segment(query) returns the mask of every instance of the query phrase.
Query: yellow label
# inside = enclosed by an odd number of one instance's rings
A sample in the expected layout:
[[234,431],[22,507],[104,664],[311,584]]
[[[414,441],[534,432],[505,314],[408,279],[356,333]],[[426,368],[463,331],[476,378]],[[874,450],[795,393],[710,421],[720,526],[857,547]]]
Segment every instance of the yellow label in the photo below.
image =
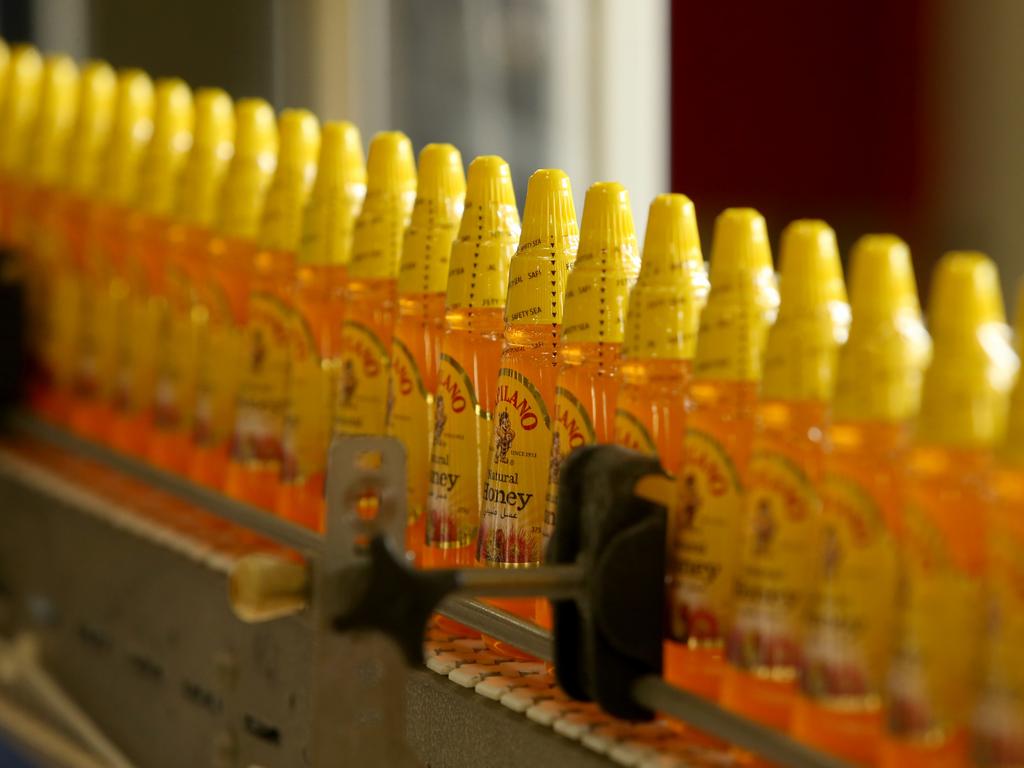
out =
[[493,423],[491,458],[485,486],[478,557],[489,565],[512,566],[538,564],[541,559],[541,539],[546,490],[548,486],[552,441],[552,426],[546,405],[536,387],[522,374],[512,369],[502,368],[499,373]]
[[199,340],[207,331],[208,312],[204,306],[170,312],[166,331],[167,335],[161,343],[157,365],[153,409],[154,423],[165,430],[188,429],[195,405],[200,344]]
[[992,561],[988,617],[985,628],[985,672],[976,719],[976,736],[983,765],[1024,765],[1024,543],[1010,532],[1000,531],[992,539]]
[[289,363],[289,344],[293,315],[277,296],[257,292],[250,297],[241,379],[232,440],[232,456],[239,461],[280,462],[283,456],[282,440],[284,419],[287,406]]
[[305,317],[296,312],[293,319],[294,327],[287,411],[283,434],[283,456],[281,480],[287,483],[302,483],[325,470],[331,431],[332,400],[336,385],[337,360],[321,358],[314,336]]
[[240,381],[246,342],[234,325],[226,322],[209,323],[208,332],[199,338],[199,346],[193,431],[193,440],[201,446],[218,446],[224,444],[231,436],[234,425],[236,398]]
[[804,649],[802,688],[812,698],[840,703],[870,700],[877,705],[883,690],[893,626],[894,608],[892,597],[896,588],[897,566],[895,545],[879,508],[869,494],[852,479],[830,473],[823,482],[820,491],[823,513],[821,561],[809,611]]
[[432,435],[433,407],[433,394],[426,391],[419,369],[411,353],[402,341],[396,338],[393,342],[393,354],[390,362],[388,412],[388,433],[401,441],[406,451],[406,478],[409,519],[413,520],[419,517],[425,508],[429,488],[430,472],[429,449]]
[[979,674],[979,642],[985,616],[982,584],[979,580],[956,568],[941,534],[921,507],[911,503],[904,511],[909,544],[905,549],[904,579],[899,592],[898,640],[889,673],[889,726],[903,738],[927,740],[946,736],[967,723],[973,707],[972,693]]
[[568,277],[564,303],[564,323],[561,334],[562,342],[619,343],[623,341],[625,320],[630,286],[635,281],[635,277],[619,273],[610,273],[600,270],[582,269],[578,266]]
[[615,412],[615,433],[616,443],[623,446],[639,452],[654,455],[658,454],[657,446],[647,427],[643,422],[641,417],[620,406]]
[[460,240],[452,248],[447,281],[446,303],[449,308],[494,308],[503,307],[506,299],[510,257],[516,243],[508,236],[503,239],[480,242]]
[[445,220],[446,203],[430,200],[424,200],[417,204],[423,206],[430,211],[418,225],[414,224],[406,231],[398,277],[398,292],[403,295],[416,294],[445,293],[450,256],[458,225],[458,218]]
[[640,358],[682,360],[689,360],[694,357],[696,346],[699,312],[698,304],[693,297],[675,285],[670,284],[662,286],[638,284],[630,295],[622,357],[633,359]]
[[344,323],[342,337],[342,351],[338,375],[334,427],[336,433],[380,435],[385,433],[387,412],[389,379],[389,351],[372,330],[358,322],[348,320]]
[[720,299],[715,302],[709,301],[700,318],[694,367],[695,377],[706,380],[758,381],[761,375],[762,357],[769,324],[763,308],[752,303],[724,301]]
[[[505,311],[505,322],[512,324],[559,324],[562,320],[562,298],[566,281],[567,267],[561,259],[519,253],[510,260],[507,300]],[[521,250],[529,246],[521,245]]]
[[671,588],[670,632],[673,639],[695,646],[720,646],[727,636],[734,598],[733,584],[738,554],[737,542],[742,510],[742,488],[740,476],[731,457],[714,437],[700,430],[688,429],[684,439],[684,469],[679,479],[680,496],[672,519],[670,557],[672,571]]
[[751,459],[749,485],[743,504],[740,557],[736,583],[734,622],[728,642],[728,658],[738,667],[782,679],[796,675],[800,657],[803,618],[814,570],[809,554],[818,551],[819,500],[805,472],[792,461],[778,454],[758,451]]
[[557,512],[558,486],[562,463],[572,450],[585,445],[596,443],[596,434],[590,414],[574,393],[567,388],[559,386],[556,390],[554,430],[552,436],[551,455],[548,479],[543,530],[543,539],[545,546],[553,533]]
[[483,474],[486,470],[487,452],[491,442],[491,415],[479,405],[471,379],[456,359],[442,352],[439,360],[438,387],[434,402],[434,411],[426,540],[429,545],[445,548],[464,547],[475,542],[479,526],[481,502],[484,490]]

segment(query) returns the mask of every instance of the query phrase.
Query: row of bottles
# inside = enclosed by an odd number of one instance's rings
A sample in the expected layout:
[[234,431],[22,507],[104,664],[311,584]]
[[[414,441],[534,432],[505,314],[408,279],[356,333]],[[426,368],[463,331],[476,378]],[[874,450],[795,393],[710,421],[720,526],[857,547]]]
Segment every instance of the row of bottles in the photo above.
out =
[[[1024,400],[994,264],[980,253],[948,253],[936,267],[924,330],[908,247],[892,235],[865,235],[852,250],[849,302],[834,233],[823,221],[800,220],[784,229],[777,277],[763,218],[754,209],[727,209],[716,218],[709,272],[704,268],[693,203],[679,194],[654,199],[641,253],[625,188],[603,181],[588,188],[579,226],[568,176],[550,168],[531,175],[521,224],[508,165],[497,156],[477,157],[465,172],[456,147],[430,143],[417,158],[403,133],[378,133],[365,159],[358,129],[291,108],[276,116],[268,104],[148,75],[0,46],[0,241],[21,254],[29,295],[34,407],[45,416],[112,447],[315,529],[322,526],[327,447],[333,434],[392,434],[405,445],[408,464],[408,549],[423,567],[538,565],[556,516],[560,462],[580,445],[614,442],[657,455],[678,484],[669,547],[666,676],[674,682],[863,765],[1014,765],[1024,760],[1024,578]],[[545,622],[531,600],[505,606]]]

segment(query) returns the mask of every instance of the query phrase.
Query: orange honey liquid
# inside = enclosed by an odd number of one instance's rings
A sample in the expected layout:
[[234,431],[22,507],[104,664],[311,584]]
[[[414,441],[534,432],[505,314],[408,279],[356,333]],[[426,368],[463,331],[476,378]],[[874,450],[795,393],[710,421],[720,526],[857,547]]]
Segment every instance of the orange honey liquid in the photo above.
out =
[[[826,584],[838,578],[842,582],[824,599],[815,600],[804,645],[803,695],[797,699],[791,730],[796,739],[860,765],[873,765],[877,762],[882,733],[885,678],[895,607],[896,574],[895,542],[900,530],[902,468],[909,448],[908,429],[903,425],[880,422],[847,422],[832,425],[826,478],[822,490],[825,531]],[[852,588],[860,600],[844,599],[844,589]]]
[[[979,655],[984,615],[982,578],[986,564],[990,510],[987,501],[991,453],[985,450],[917,445],[911,450],[907,463],[906,495],[901,540],[909,583],[899,621],[900,640],[891,664],[889,696],[889,731],[883,739],[879,764],[885,768],[963,767],[971,765],[968,728],[975,696],[975,662]],[[950,558],[942,566],[937,558]]]
[[737,594],[734,624],[727,642],[729,662],[722,683],[721,702],[740,714],[777,728],[788,728],[797,694],[802,610],[813,574],[813,559],[805,556],[817,546],[816,530],[820,504],[815,490],[821,481],[824,465],[826,404],[808,401],[764,401],[757,408],[760,429],[754,439],[744,510],[745,527],[737,577]]
[[975,755],[981,765],[1005,768],[1024,764],[1024,700],[1020,695],[1024,671],[1020,661],[1024,648],[1024,475],[1020,457],[1019,432],[1012,426],[1007,444],[1017,456],[1002,458],[992,478],[994,494],[990,537],[992,558],[989,568],[989,603],[991,614],[996,617],[986,634],[983,682],[974,720]]
[[53,337],[51,317],[55,286],[60,278],[61,264],[58,253],[59,204],[61,197],[55,187],[41,186],[33,189],[27,213],[27,299],[29,326],[28,331],[29,349],[32,366],[29,395],[33,407],[41,411],[46,411],[53,395],[53,375],[48,356]]
[[617,443],[641,452],[657,455],[664,469],[673,477],[677,476],[682,466],[682,437],[686,427],[688,390],[692,365],[689,360],[653,359],[624,359],[619,364],[619,376],[621,380],[617,397],[617,406],[615,438]]
[[[399,295],[398,300],[398,315],[395,324],[393,342],[403,345],[415,370],[401,370],[403,362],[392,355],[391,364],[393,390],[390,395],[389,409],[397,408],[400,399],[414,398],[409,410],[433,409],[433,396],[437,386],[437,373],[445,310],[445,294]],[[417,564],[422,561],[425,542],[425,510],[429,485],[429,450],[432,437],[430,426],[433,416],[428,410],[425,414],[428,428],[421,436],[416,458],[412,456],[414,448],[410,447],[407,456],[407,471],[424,476],[416,478],[411,485],[417,489],[410,497],[407,512],[409,519],[406,529],[406,551],[414,553]]]
[[46,383],[38,403],[41,414],[59,424],[70,424],[73,403],[72,390],[77,361],[77,348],[84,276],[86,230],[89,204],[80,197],[64,192],[56,194],[52,211],[53,228],[51,232],[53,238],[54,278],[51,286],[52,292],[45,310],[48,335],[43,352],[43,379]]
[[[450,359],[440,364],[436,403],[443,398],[447,412],[445,419],[458,419],[458,413],[467,412],[467,417],[459,421],[459,426],[451,427],[443,455],[436,434],[431,456],[432,484],[438,484],[434,476],[447,477],[457,475],[455,482],[445,481],[445,495],[432,494],[428,506],[422,564],[424,568],[458,568],[475,566],[481,503],[490,454],[492,423],[488,404],[494,403],[502,349],[503,307],[448,310],[446,314],[447,329],[442,337],[440,354]],[[438,614],[434,619],[443,630],[473,636],[478,632]],[[440,429],[435,419],[435,431]]]
[[[503,540],[505,559],[495,562],[486,557],[487,542],[481,537],[479,558],[483,564],[494,567],[528,567],[539,565],[541,558],[543,508],[548,486],[552,439],[554,422],[541,417],[533,431],[531,446],[536,446],[536,456],[527,463],[518,463],[519,478],[518,487],[533,495],[530,503],[539,506],[535,516],[537,527],[524,527],[517,531],[510,529]],[[531,386],[548,413],[553,417],[559,360],[558,350],[559,324],[543,325],[509,325],[504,331],[505,347],[500,360],[500,369],[512,372]],[[494,605],[516,615],[532,620],[537,617],[540,600],[533,598],[490,599]],[[490,645],[497,651],[524,658],[525,654],[498,640],[487,638]],[[496,432],[492,446],[500,439],[501,424],[495,423],[491,427]],[[504,377],[498,376],[499,399]],[[489,474],[497,465],[492,456]],[[510,546],[516,548],[519,552],[510,552]]]
[[[560,344],[561,365],[556,382],[556,404],[551,463],[548,476],[547,503],[543,532],[545,546],[554,529],[561,463],[574,449],[586,445],[612,442],[615,434],[615,414],[619,385],[617,370],[621,343],[574,342]],[[548,599],[536,600],[536,621],[542,626],[550,628],[552,624],[551,608]]]
[[[481,501],[483,497],[493,427],[489,411],[495,400],[503,341],[503,307],[492,308],[449,310],[446,315],[447,328],[441,340],[440,354],[451,359],[447,367],[464,372],[466,380],[453,374],[450,381],[443,377],[436,389],[439,398],[446,398],[447,419],[457,418],[453,413],[457,408],[474,410],[469,428],[452,435],[453,446],[444,453],[445,464],[438,464],[439,452],[436,442],[433,452],[432,473],[457,472],[460,494],[456,508],[452,507],[451,496],[431,498],[428,524],[430,528],[424,547],[423,566],[443,568],[475,566]],[[450,466],[448,462],[462,459],[457,466]],[[462,391],[468,378],[468,391]]]
[[[738,485],[732,489],[722,486],[722,497],[732,501],[736,518],[741,514],[741,492],[746,482],[753,439],[758,382],[742,381],[693,380],[690,385],[689,396],[692,406],[686,417],[686,430],[708,437],[699,443],[690,441],[693,451],[705,449],[705,445],[717,445],[725,465],[733,467]],[[675,610],[685,609],[685,615],[671,618],[672,623],[681,619],[685,624],[687,641],[666,640],[664,648],[664,674],[668,681],[712,699],[718,698],[726,665],[724,653],[732,602],[731,579],[719,599],[702,595],[695,601],[696,609],[685,602]],[[730,535],[722,560],[725,572],[734,573],[739,548]],[[670,547],[670,560],[676,551],[676,547]],[[684,457],[684,482],[688,457]],[[670,589],[675,585],[670,579]]]
[[125,226],[129,213],[122,207],[96,201],[90,206],[82,265],[81,298],[73,390],[74,402],[70,416],[71,427],[81,435],[96,440],[106,440],[113,415],[111,406],[119,345],[127,341],[122,331],[128,328],[129,287],[124,275],[127,239]]
[[123,331],[128,338],[119,345],[112,405],[112,421],[108,428],[110,446],[124,453],[145,458],[150,434],[151,404],[156,375],[157,352],[161,335],[167,335],[163,325],[170,319],[167,310],[164,239],[168,224],[162,218],[137,213],[128,223],[127,228],[131,240],[122,273],[129,286],[128,306],[129,324]]
[[196,301],[192,286],[202,279],[202,253],[210,237],[209,232],[203,228],[175,222],[167,227],[161,245],[162,253],[155,261],[164,265],[163,294],[167,304],[168,326],[159,340],[146,458],[158,467],[180,474],[187,472],[191,440],[190,434],[196,390],[199,347],[199,335],[205,330],[207,314],[203,306],[193,312]]
[[236,419],[224,489],[228,495],[264,509],[273,510],[276,499],[283,455],[282,437],[287,403],[289,335],[294,325],[290,316],[295,275],[295,254],[291,251],[261,249],[251,256],[251,266],[248,278],[249,292],[246,323],[236,331],[245,336],[243,366],[236,406]]
[[[284,453],[275,507],[280,516],[321,532],[324,526],[324,489],[327,453],[330,439],[333,397],[337,384],[337,364],[341,348],[341,335],[345,311],[346,267],[338,265],[306,265],[298,267],[294,302],[295,320],[300,327],[300,337],[292,347],[292,378],[289,411],[285,426]],[[319,419],[320,429],[299,422]],[[307,445],[305,434],[317,439]],[[308,399],[314,402],[300,403],[299,399]]]
[[335,414],[335,433],[383,435],[386,431],[386,413],[388,382],[388,363],[397,311],[397,281],[389,278],[350,278],[345,296],[346,316],[342,336],[342,368],[339,374],[338,395]]
[[231,436],[234,423],[236,400],[241,374],[243,343],[239,328],[244,327],[248,314],[250,262],[254,247],[248,240],[212,236],[200,251],[198,278],[193,284],[196,296],[192,311],[207,317],[207,329],[200,343],[197,369],[196,398],[193,417],[191,458],[188,464],[188,476],[195,482],[217,490],[223,490],[226,480]]

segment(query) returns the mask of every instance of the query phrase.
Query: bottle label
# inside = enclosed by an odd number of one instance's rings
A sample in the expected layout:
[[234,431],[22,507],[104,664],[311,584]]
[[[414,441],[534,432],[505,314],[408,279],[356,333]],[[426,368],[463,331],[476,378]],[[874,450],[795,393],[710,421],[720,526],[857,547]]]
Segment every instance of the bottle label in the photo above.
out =
[[564,315],[574,320],[562,326],[561,338],[562,342],[609,343],[619,343],[623,341],[626,310],[630,287],[635,280],[635,275],[610,273],[602,270],[585,270],[578,267],[567,277],[567,287],[564,299]]
[[694,363],[694,376],[706,380],[756,381],[760,379],[762,363],[761,359],[770,323],[763,307],[753,306],[741,301],[731,302],[721,301],[721,296],[717,305],[707,305],[700,319]]
[[160,343],[160,353],[157,365],[153,412],[155,425],[165,430],[187,429],[190,416],[194,412],[200,347],[199,340],[207,331],[208,312],[204,306],[197,306],[192,308],[182,308],[169,313],[166,340]]
[[330,428],[333,396],[336,385],[337,360],[321,358],[318,346],[308,322],[302,314],[296,312],[293,317],[292,358],[289,383],[288,404],[283,434],[283,458],[280,481],[287,483],[303,483],[326,470],[326,460],[331,432]]
[[246,327],[242,377],[240,386],[231,453],[236,460],[244,462],[280,462],[283,456],[282,439],[284,418],[287,406],[287,391],[289,367],[289,340],[293,315],[278,297],[264,293],[255,293],[250,297],[248,322]]
[[658,455],[658,449],[647,427],[639,416],[624,408],[618,407],[615,414],[615,429],[616,443],[623,446],[639,452],[651,455]]
[[734,598],[734,576],[736,568],[743,488],[736,466],[723,445],[710,434],[690,428],[684,436],[684,469],[678,480],[679,498],[672,521],[672,545],[670,549],[671,586],[670,632],[674,640],[694,646],[721,646],[726,636]]
[[986,638],[984,659],[985,671],[976,720],[976,733],[981,765],[1024,765],[1024,539],[1012,531],[1000,530],[992,539],[991,586],[985,630]]
[[878,505],[858,483],[842,475],[828,474],[821,485],[822,511],[822,538],[821,559],[808,617],[802,669],[802,688],[809,697],[823,701],[880,705],[892,634],[897,570],[896,547]]
[[236,396],[240,382],[245,349],[244,338],[234,325],[226,322],[211,322],[206,334],[200,338],[199,345],[195,408],[194,412],[193,439],[198,445],[209,447],[222,445],[230,439],[235,419]]
[[971,715],[972,693],[979,669],[980,628],[984,626],[985,615],[982,584],[978,578],[957,567],[942,534],[920,505],[912,503],[906,506],[904,517],[906,539],[903,575],[898,594],[897,644],[888,675],[890,729],[901,738],[920,740],[945,738],[968,722]]
[[623,355],[632,358],[645,358],[691,360],[695,354],[699,312],[696,300],[691,296],[690,289],[673,282],[659,285],[639,283],[629,296],[629,308],[623,350]]
[[[554,257],[533,256],[519,253],[510,260],[507,300],[505,311],[506,324],[560,324],[562,319],[562,300],[567,273],[566,265]],[[520,245],[521,250],[529,245]]]
[[377,336],[369,327],[348,319],[343,325],[342,350],[338,375],[335,420],[335,431],[342,434],[359,434],[380,435],[385,433],[389,393],[389,351]]
[[558,487],[562,462],[575,448],[596,443],[596,434],[591,416],[573,392],[567,388],[559,386],[556,390],[555,409],[555,425],[553,429],[543,529],[543,541],[545,546],[553,534],[557,511]]
[[491,458],[485,486],[480,532],[478,558],[491,566],[537,565],[541,559],[541,538],[545,499],[551,462],[552,424],[544,400],[530,380],[514,369],[503,368],[499,371],[491,450]]
[[817,534],[819,501],[813,486],[803,469],[786,457],[774,453],[758,452],[751,458],[750,482],[743,505],[739,567],[737,572],[734,623],[729,637],[727,650],[730,661],[738,667],[757,673],[770,674],[777,679],[796,674],[800,660],[801,632],[806,602],[814,570],[807,554],[820,550]]
[[434,402],[430,480],[426,537],[428,545],[444,548],[459,548],[468,546],[476,540],[480,518],[480,507],[483,490],[482,475],[486,468],[487,453],[491,441],[490,414],[480,407],[471,379],[455,358],[442,352],[439,359],[438,387]]
[[389,375],[388,421],[388,433],[398,438],[406,449],[406,478],[409,520],[414,520],[420,517],[424,510],[429,489],[430,471],[429,447],[432,436],[433,408],[433,395],[426,390],[417,364],[410,351],[402,341],[395,337]]

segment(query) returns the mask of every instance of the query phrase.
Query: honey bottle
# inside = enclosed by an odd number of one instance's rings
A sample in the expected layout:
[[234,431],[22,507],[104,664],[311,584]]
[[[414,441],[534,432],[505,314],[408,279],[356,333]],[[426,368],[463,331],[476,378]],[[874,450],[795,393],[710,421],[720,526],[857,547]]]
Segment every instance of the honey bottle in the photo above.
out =
[[732,610],[743,494],[749,478],[749,463],[765,340],[776,315],[779,299],[765,221],[757,211],[743,207],[724,210],[715,221],[710,268],[710,291],[700,319],[683,444],[683,468],[678,477],[678,513],[671,518],[668,553],[669,630],[664,657],[665,677],[671,682],[713,699],[718,696],[725,667],[724,652]]
[[434,404],[440,343],[443,330],[447,276],[451,250],[463,213],[466,184],[460,152],[450,144],[429,144],[420,152],[417,192],[409,226],[405,234],[398,277],[398,310],[391,349],[387,425],[388,434],[398,438],[405,448],[408,522],[406,533],[406,550],[422,561],[425,533],[425,510],[429,488],[430,470],[429,449],[433,432]]
[[493,427],[491,406],[494,402],[503,343],[504,313],[510,259],[518,244],[521,229],[509,165],[498,156],[480,156],[469,164],[465,208],[456,242],[452,249],[447,279],[445,331],[441,341],[434,409],[424,565],[449,568],[473,565]]

